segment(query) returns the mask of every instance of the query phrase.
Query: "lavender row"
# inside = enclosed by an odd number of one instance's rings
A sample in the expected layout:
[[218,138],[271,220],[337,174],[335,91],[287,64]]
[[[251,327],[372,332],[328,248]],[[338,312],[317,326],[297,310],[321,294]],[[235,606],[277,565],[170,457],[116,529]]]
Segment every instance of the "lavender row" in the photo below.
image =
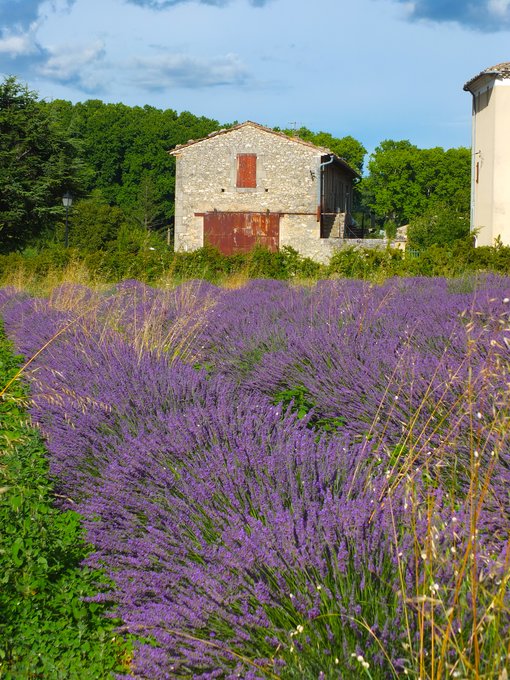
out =
[[[423,632],[419,618],[453,609],[452,628],[470,630],[473,608],[457,606],[462,585],[456,555],[475,555],[486,593],[496,593],[506,568],[509,470],[505,395],[508,379],[508,280],[493,277],[478,283],[474,290],[460,293],[444,280],[400,280],[376,288],[360,282],[323,282],[313,289],[295,289],[273,281],[253,282],[240,291],[226,291],[192,281],[176,291],[156,291],[130,281],[102,296],[83,289],[60,289],[49,300],[31,299],[11,290],[0,291],[0,303],[7,331],[27,358],[49,343],[28,367],[34,402],[32,414],[46,436],[60,492],[84,515],[90,541],[97,547],[91,562],[106,567],[115,584],[114,598],[127,629],[144,637],[133,663],[133,678],[210,677],[332,677],[359,672],[359,656],[377,678],[412,669]],[[312,409],[303,417],[277,399],[299,386]],[[476,545],[472,541],[473,507],[477,500]],[[324,432],[313,424],[330,420],[338,425]]]

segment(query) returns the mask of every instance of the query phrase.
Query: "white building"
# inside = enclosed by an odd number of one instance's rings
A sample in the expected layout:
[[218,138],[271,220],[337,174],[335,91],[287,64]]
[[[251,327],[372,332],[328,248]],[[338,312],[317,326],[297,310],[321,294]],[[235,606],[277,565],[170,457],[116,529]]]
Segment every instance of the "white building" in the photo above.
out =
[[510,62],[505,62],[486,69],[464,84],[464,90],[472,93],[472,169],[471,192],[471,228],[476,234],[476,245],[494,245],[495,239],[499,237],[504,245],[510,245]]

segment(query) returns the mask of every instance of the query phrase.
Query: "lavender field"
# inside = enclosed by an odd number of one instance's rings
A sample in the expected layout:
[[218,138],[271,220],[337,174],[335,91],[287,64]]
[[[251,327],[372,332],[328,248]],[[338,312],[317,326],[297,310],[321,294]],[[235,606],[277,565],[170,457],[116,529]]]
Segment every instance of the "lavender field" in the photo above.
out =
[[61,286],[43,300],[12,289],[0,290],[0,311],[8,335],[29,362],[25,369],[33,400],[31,413],[46,439],[61,504],[81,512],[94,551],[89,563],[104,568],[113,580],[112,598],[125,633],[138,636],[129,677],[156,680],[167,678],[428,678],[507,678],[510,650],[509,581],[510,573],[510,278],[490,276],[473,280],[393,279],[379,286],[352,280],[325,281],[305,289],[270,280],[255,280],[239,290],[220,289],[202,282],[189,282],[173,290],[157,290],[130,280],[103,294],[78,286]]

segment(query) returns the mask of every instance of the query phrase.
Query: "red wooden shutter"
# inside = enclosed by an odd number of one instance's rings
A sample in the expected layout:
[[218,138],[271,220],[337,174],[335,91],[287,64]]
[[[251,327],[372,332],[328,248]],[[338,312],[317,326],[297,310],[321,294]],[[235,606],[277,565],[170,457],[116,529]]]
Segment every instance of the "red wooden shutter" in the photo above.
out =
[[257,184],[256,179],[256,164],[257,158],[256,154],[250,154],[244,153],[242,154],[238,154],[237,159],[237,179],[236,186],[240,188],[256,188]]

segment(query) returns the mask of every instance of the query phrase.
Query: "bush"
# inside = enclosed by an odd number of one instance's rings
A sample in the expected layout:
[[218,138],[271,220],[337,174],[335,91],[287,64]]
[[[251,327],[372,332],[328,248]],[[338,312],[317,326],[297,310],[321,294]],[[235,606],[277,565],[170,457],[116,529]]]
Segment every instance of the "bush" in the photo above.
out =
[[[15,380],[7,390],[1,390],[0,425],[3,442],[0,475],[0,521],[2,528],[0,539],[0,676],[12,678],[50,678],[54,679],[85,678],[96,680],[126,669],[130,656],[130,646],[114,633],[118,620],[104,617],[110,608],[107,601],[98,602],[88,600],[109,587],[101,572],[80,565],[92,549],[83,540],[80,515],[72,511],[61,511],[54,507],[53,486],[49,479],[46,452],[39,434],[25,423],[27,418],[24,406],[27,395],[22,385]],[[20,358],[12,355],[11,347],[2,334],[0,338],[0,384],[7,385],[16,373]]]
[[405,273],[403,251],[390,247],[383,249],[374,249],[350,247],[338,251],[331,257],[327,272],[328,276],[340,276],[348,278],[354,278],[378,280]]
[[470,230],[470,222],[469,213],[459,210],[448,204],[439,203],[432,206],[421,216],[413,219],[409,226],[408,233],[409,243],[412,248],[424,249],[433,246],[443,246],[448,247],[457,240],[468,238]]
[[283,280],[303,279],[316,280],[341,277],[379,282],[394,276],[436,276],[455,277],[482,271],[500,273],[510,273],[510,247],[497,243],[492,247],[474,247],[470,236],[440,245],[435,244],[416,250],[403,251],[392,247],[382,248],[351,247],[340,249],[332,256],[328,265],[318,263],[285,245],[276,253],[258,246],[250,252],[226,256],[210,246],[187,252],[172,252],[162,234],[134,225],[124,224],[113,241],[102,250],[88,251],[55,243],[40,250],[28,250],[22,253],[0,254],[0,278],[4,284],[23,284],[23,280],[46,285],[72,277],[72,269],[76,268],[82,277],[89,276],[87,280],[111,282],[134,278],[151,284],[162,277],[169,281],[179,282],[191,279],[202,279],[219,284],[224,283],[230,276],[240,275],[244,278],[269,278]]
[[296,277],[311,278],[318,278],[324,270],[323,266],[309,258],[302,256],[294,249],[285,245],[279,252],[272,252],[262,246],[256,246],[252,251],[228,256],[223,254],[215,248],[207,245],[202,248],[187,252],[175,252],[169,272],[178,280],[200,278],[213,282],[218,282],[232,274],[243,273],[250,278],[266,278],[286,280]]
[[107,248],[117,239],[120,231],[127,226],[127,218],[122,209],[116,206],[111,206],[98,196],[78,202],[74,207],[73,205],[69,223],[69,244],[85,252],[90,253]]

